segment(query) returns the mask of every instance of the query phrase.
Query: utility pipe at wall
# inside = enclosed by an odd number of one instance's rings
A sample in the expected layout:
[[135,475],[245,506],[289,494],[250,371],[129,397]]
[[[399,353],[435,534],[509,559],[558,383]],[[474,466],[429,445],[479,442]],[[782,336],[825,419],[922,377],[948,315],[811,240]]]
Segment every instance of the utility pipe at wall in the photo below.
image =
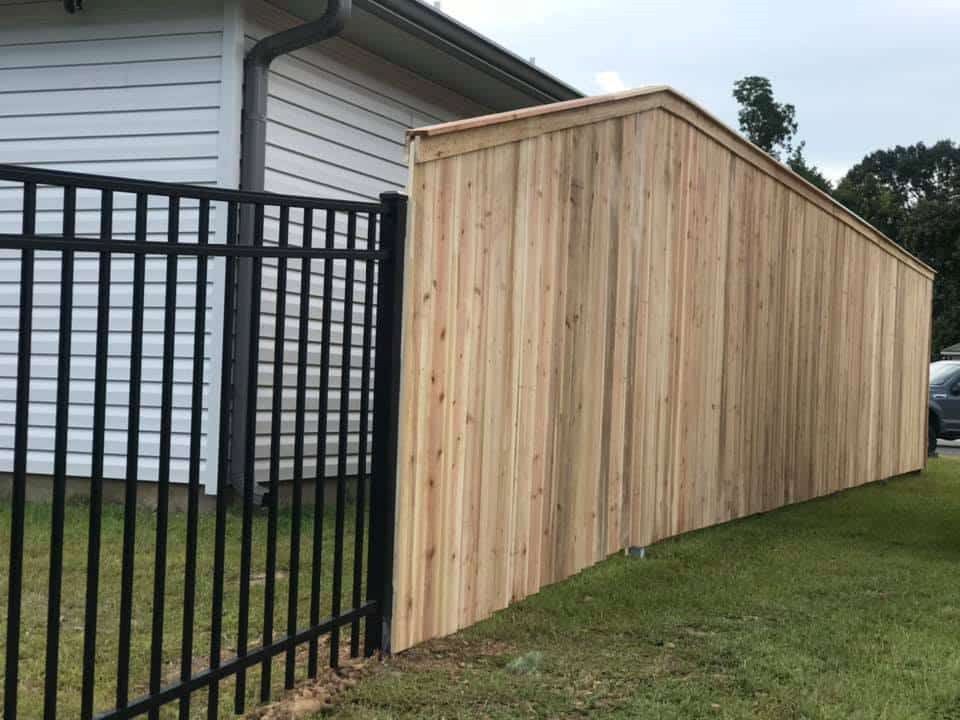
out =
[[[336,36],[344,29],[352,11],[352,0],[328,0],[327,8],[320,18],[266,37],[258,41],[244,57],[240,186],[242,190],[263,191],[265,182],[265,157],[269,71],[272,61],[280,56]],[[255,392],[251,399],[246,380],[249,370],[249,353],[245,351],[252,341],[251,314],[251,289],[253,285],[253,260],[242,259],[238,268],[234,373],[232,378],[223,378],[223,382],[232,382],[234,387],[230,440],[230,481],[238,487],[243,476],[243,463],[239,461],[244,452],[254,452],[255,438],[246,439],[247,412],[255,412]],[[253,207],[244,205],[241,214],[239,244],[253,245]]]

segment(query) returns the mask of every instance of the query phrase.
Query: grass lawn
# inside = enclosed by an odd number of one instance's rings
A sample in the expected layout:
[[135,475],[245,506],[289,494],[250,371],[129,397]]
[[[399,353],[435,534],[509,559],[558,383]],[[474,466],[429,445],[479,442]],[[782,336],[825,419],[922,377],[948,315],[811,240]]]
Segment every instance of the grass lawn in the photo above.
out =
[[[26,524],[23,611],[21,638],[19,718],[42,717],[51,507],[47,504],[29,504]],[[83,624],[86,583],[88,505],[72,501],[66,511],[58,718],[78,718],[82,672]],[[96,710],[113,709],[116,681],[123,524],[123,507],[105,504],[102,520],[102,542],[98,624]],[[144,693],[148,687],[151,634],[156,513],[145,509],[138,511],[131,666],[131,701]],[[164,632],[164,685],[179,680],[186,527],[186,513],[170,513]],[[200,514],[194,664],[196,670],[207,668],[209,651],[215,518],[213,512]],[[239,509],[232,509],[228,516],[223,649],[223,659],[235,657],[238,617],[241,517]],[[250,647],[259,646],[263,622],[267,511],[255,512],[250,602]],[[291,526],[289,511],[279,512],[274,638],[286,634]],[[304,512],[298,598],[299,628],[308,627],[313,526],[311,508]],[[5,643],[10,527],[10,504],[0,503],[0,647]],[[321,601],[321,619],[330,615],[334,512],[328,506],[324,523],[323,578]],[[353,547],[355,506],[349,504],[344,546],[344,608],[352,608]],[[260,685],[260,667],[247,672],[248,707],[255,707]],[[230,717],[235,683],[231,679],[221,683],[222,717]],[[274,660],[272,678],[276,697],[283,687],[283,656]],[[194,693],[191,716],[205,718],[206,691]],[[306,651],[300,650],[297,680],[306,676]],[[167,707],[161,717],[176,717],[176,703]],[[342,645],[349,645],[349,628],[341,634]],[[5,659],[0,651],[0,675]]]
[[689,718],[960,719],[960,459],[933,460],[926,473],[878,484],[663,542],[651,548],[646,561],[618,556],[451,638],[436,641],[389,660],[338,701],[336,718],[501,718],[534,717]]

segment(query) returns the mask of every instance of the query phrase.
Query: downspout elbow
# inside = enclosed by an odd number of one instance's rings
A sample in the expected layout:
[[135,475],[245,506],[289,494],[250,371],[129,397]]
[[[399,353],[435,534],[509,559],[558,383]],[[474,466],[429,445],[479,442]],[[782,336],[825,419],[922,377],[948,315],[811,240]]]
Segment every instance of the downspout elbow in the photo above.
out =
[[338,35],[345,28],[352,11],[352,0],[329,0],[326,10],[320,18],[263,38],[256,43],[247,54],[246,63],[256,66],[267,66],[279,56]]
[[336,36],[345,28],[352,11],[352,0],[329,0],[326,10],[320,18],[263,38],[252,47],[244,59],[244,77],[241,164],[241,188],[258,192],[264,188],[266,131],[269,66],[277,57]]

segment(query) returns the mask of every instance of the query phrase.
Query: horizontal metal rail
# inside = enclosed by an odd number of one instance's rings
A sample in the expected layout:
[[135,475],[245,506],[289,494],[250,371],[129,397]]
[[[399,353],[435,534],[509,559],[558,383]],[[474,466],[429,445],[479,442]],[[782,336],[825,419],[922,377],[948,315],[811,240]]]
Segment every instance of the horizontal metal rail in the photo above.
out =
[[217,682],[269,659],[330,632],[334,629],[348,625],[361,618],[374,616],[378,610],[378,603],[372,602],[333,618],[328,618],[317,625],[300,631],[292,636],[286,636],[275,641],[270,645],[258,648],[241,657],[237,657],[217,667],[197,674],[187,681],[177,683],[163,688],[156,694],[145,696],[131,703],[125,708],[95,716],[95,720],[124,720],[141,715]]
[[261,246],[252,246],[182,243],[112,240],[99,237],[79,238],[68,238],[60,236],[29,234],[12,234],[0,233],[0,249],[90,252],[94,253],[105,252],[120,254],[171,256],[199,256],[214,257],[354,260],[388,260],[391,254],[385,250],[363,250],[343,248],[316,248]]
[[5,164],[0,164],[0,181],[31,182],[41,186],[63,187],[68,186],[125,193],[139,193],[167,197],[187,197],[192,199],[302,208],[359,212],[379,212],[382,206],[377,202],[351,201],[313,198],[264,192],[255,192],[141,180],[81,173],[55,171]]

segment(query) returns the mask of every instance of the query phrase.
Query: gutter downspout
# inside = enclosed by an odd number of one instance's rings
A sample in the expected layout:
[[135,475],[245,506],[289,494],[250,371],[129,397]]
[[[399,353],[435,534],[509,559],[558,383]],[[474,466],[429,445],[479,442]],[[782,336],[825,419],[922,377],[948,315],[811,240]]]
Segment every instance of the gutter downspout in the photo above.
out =
[[[327,8],[320,18],[263,38],[253,46],[244,59],[240,186],[244,191],[263,191],[265,182],[265,157],[269,71],[272,61],[280,56],[338,35],[345,27],[352,11],[352,0],[328,0]],[[242,459],[247,451],[254,452],[255,438],[247,439],[248,413],[255,412],[256,393],[250,398],[248,384],[245,380],[249,372],[249,348],[252,340],[251,311],[253,276],[253,259],[241,259],[238,266],[236,318],[236,341],[234,346],[233,403],[231,418],[229,478],[234,488],[241,489],[244,470]],[[254,212],[251,206],[243,205],[241,210],[239,244],[249,246],[254,244]]]
[[321,18],[260,39],[247,54],[244,61],[244,74],[241,167],[241,189],[252,191],[261,191],[264,185],[268,82],[269,68],[273,60],[280,56],[338,35],[345,27],[352,11],[352,0],[328,0],[328,7]]

